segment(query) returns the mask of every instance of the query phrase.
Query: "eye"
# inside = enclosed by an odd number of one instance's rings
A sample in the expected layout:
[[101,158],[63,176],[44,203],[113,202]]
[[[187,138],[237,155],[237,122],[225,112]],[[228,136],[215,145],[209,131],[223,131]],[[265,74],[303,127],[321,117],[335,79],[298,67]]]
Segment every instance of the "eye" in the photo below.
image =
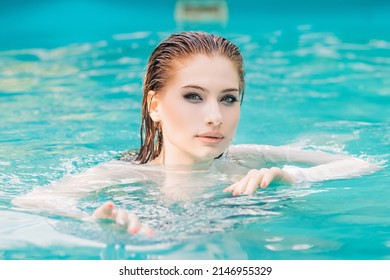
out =
[[229,105],[231,105],[235,103],[236,102],[238,102],[238,100],[235,96],[231,95],[227,95],[223,97],[222,97],[220,101]]
[[192,93],[188,93],[184,95],[184,99],[185,99],[192,103],[198,103],[204,100],[202,98],[198,93],[196,93],[190,92]]

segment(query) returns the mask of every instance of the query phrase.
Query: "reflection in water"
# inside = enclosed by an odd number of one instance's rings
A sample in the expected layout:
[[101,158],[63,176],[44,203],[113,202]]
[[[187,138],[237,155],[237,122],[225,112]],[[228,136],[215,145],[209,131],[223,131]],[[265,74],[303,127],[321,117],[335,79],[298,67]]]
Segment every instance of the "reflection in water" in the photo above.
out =
[[[283,216],[285,205],[297,198],[301,198],[307,195],[324,191],[309,189],[305,186],[286,189],[282,187],[277,191],[264,192],[251,196],[232,197],[228,194],[222,193],[223,188],[231,182],[226,180],[222,182],[218,173],[206,171],[200,171],[193,173],[172,171],[167,174],[162,174],[160,169],[147,171],[146,181],[137,182],[126,184],[117,184],[92,193],[78,204],[81,210],[92,211],[104,201],[112,200],[119,206],[134,211],[142,221],[148,223],[153,229],[155,233],[153,237],[138,235],[130,235],[121,230],[111,223],[103,224],[98,227],[86,224],[73,227],[71,223],[62,223],[56,226],[56,230],[84,238],[88,238],[100,243],[108,244],[101,257],[108,258],[131,258],[138,259],[159,257],[160,258],[226,258],[230,257],[247,258],[247,253],[240,246],[241,240],[236,240],[231,236],[225,244],[226,234],[242,230],[251,225],[261,225],[273,216]],[[265,243],[264,237],[258,237]]]

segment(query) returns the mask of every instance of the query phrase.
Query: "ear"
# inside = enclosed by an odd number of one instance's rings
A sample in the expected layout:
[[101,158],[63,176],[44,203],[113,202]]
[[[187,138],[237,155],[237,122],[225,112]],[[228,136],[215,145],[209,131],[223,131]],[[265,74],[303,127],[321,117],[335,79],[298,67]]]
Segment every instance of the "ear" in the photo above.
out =
[[160,101],[157,92],[151,90],[151,91],[148,92],[147,97],[148,102],[149,114],[151,118],[154,122],[156,122],[160,121],[159,107]]

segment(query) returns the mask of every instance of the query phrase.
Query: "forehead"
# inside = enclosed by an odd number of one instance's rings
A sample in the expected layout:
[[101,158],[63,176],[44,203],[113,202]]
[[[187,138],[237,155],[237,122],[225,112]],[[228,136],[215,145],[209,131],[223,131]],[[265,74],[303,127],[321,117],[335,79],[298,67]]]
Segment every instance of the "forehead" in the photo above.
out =
[[221,83],[224,87],[239,87],[239,73],[236,65],[226,57],[218,55],[213,56],[203,55],[195,55],[175,62],[172,68],[171,78],[169,82],[177,85],[188,84],[208,85]]

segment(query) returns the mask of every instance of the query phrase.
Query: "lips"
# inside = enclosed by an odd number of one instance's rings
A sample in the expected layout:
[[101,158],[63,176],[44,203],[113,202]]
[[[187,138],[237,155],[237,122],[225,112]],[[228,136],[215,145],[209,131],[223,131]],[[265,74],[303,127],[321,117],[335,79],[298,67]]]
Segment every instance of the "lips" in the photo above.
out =
[[196,137],[203,142],[209,144],[217,144],[221,142],[224,138],[225,137],[221,134],[216,132],[205,132],[207,133],[198,134]]

